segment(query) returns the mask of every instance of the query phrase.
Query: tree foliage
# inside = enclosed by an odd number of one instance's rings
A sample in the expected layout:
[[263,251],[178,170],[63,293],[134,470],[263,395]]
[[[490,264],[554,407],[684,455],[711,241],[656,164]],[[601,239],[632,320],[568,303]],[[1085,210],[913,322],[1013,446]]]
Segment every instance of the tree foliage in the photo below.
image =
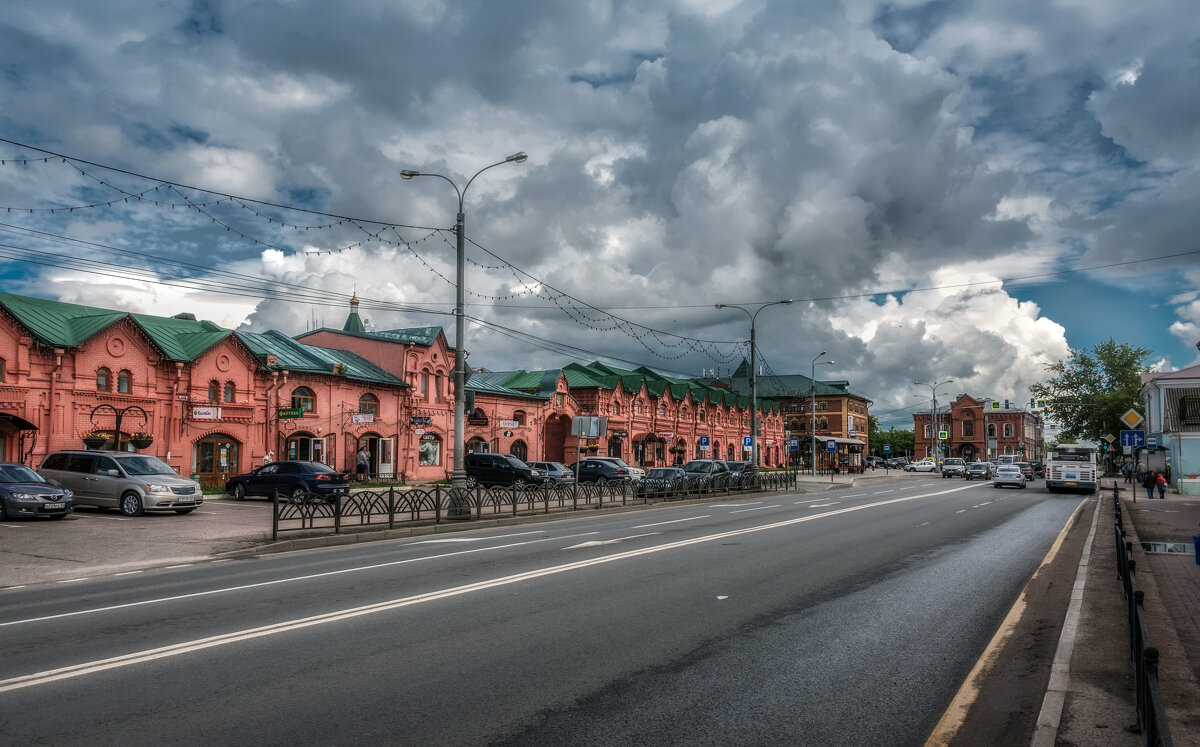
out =
[[869,450],[872,455],[879,456],[884,456],[883,444],[890,444],[891,448],[889,456],[897,457],[907,455],[912,453],[914,442],[914,430],[896,430],[893,426],[886,431],[881,431],[876,417],[868,414],[868,432]]
[[1119,343],[1111,339],[1096,345],[1089,351],[1071,349],[1069,360],[1046,365],[1053,378],[1031,386],[1031,392],[1035,399],[1046,399],[1046,418],[1061,426],[1060,442],[1097,441],[1105,435],[1127,427],[1119,418],[1131,408],[1143,413],[1137,396],[1141,385],[1140,374],[1148,371],[1145,361],[1152,351],[1125,343]]

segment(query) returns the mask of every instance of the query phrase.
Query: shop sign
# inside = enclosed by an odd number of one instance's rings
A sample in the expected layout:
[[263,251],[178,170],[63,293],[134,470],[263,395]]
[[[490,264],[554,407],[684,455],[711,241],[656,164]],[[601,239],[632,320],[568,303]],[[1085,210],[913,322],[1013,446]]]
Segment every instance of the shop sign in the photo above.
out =
[[625,439],[629,437],[628,431],[621,430],[619,431],[613,431],[610,435],[615,438]]
[[665,432],[659,432],[655,435],[657,435],[659,439],[669,442],[673,440],[674,433],[669,431]]
[[418,435],[422,435],[426,432],[424,428],[415,428],[414,430],[414,434]]
[[410,416],[409,421],[410,425],[419,426],[432,425],[432,418],[429,416]]
[[218,416],[218,408],[212,407],[193,407],[191,417],[194,419],[216,419]]
[[280,408],[277,412],[278,417],[281,419],[288,419],[303,418],[303,408],[295,407],[293,408]]
[[519,422],[515,420],[498,420],[498,427],[501,428],[510,429],[519,427]]
[[353,413],[351,419],[351,423],[374,423],[374,413]]

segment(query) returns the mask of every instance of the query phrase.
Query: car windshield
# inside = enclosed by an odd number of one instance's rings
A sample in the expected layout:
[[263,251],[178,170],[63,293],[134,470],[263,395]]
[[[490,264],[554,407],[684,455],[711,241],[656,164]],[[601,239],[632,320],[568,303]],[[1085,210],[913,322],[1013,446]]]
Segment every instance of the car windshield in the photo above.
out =
[[654,468],[647,473],[646,477],[650,479],[667,478],[675,477],[679,474],[676,470],[668,468]]
[[150,475],[170,475],[177,476],[176,471],[159,458],[151,456],[135,456],[137,457],[122,458],[119,462],[128,474],[141,476]]
[[46,483],[45,479],[31,468],[23,465],[0,465],[0,483]]
[[512,466],[519,468],[523,468],[528,469],[528,465],[524,462],[516,457],[511,455],[506,455],[505,458]]
[[322,474],[336,474],[337,471],[325,464],[318,462],[309,462],[307,465],[310,472]]
[[555,462],[549,462],[548,464],[550,469],[554,471],[563,472],[568,471],[567,467],[561,463]]
[[1020,473],[1021,469],[1013,465],[1002,465],[998,468],[998,472],[1009,473]]
[[691,472],[707,472],[711,470],[711,462],[703,460],[691,460],[683,466],[684,471]]

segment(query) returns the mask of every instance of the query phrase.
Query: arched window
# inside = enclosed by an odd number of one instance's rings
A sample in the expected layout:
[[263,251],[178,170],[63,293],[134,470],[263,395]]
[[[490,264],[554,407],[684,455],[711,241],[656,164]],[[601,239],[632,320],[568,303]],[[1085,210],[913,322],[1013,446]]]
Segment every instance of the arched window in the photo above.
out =
[[96,373],[96,387],[97,391],[110,391],[111,387],[111,371],[106,367],[100,367]]
[[990,422],[987,426],[987,438],[996,438],[996,424]]
[[223,387],[223,402],[230,403],[234,403],[236,395],[236,388],[234,383],[230,381],[225,383]]
[[620,408],[618,403],[614,401],[610,405],[610,415],[614,416],[618,416]]
[[698,421],[702,423],[706,421],[706,415],[704,410],[697,410],[697,417]]
[[511,455],[523,461],[528,460],[528,448],[526,443],[522,440],[515,440],[511,446],[510,451]]
[[1014,434],[1013,423],[1004,423],[1004,428],[1003,430],[1005,438],[1012,438]]
[[220,387],[219,382],[215,380],[211,380],[208,385],[208,400],[212,402],[218,402],[219,400]]
[[635,401],[635,414],[639,415],[643,414],[643,402],[639,399]]
[[132,373],[128,370],[123,369],[119,371],[117,379],[117,392],[127,394],[131,393],[132,385]]
[[925,424],[924,429],[924,438],[928,439],[932,438],[932,424]]
[[428,402],[429,400],[429,383],[430,376],[428,372],[422,372],[420,379],[420,394],[422,400]]
[[688,411],[686,406],[681,406],[679,416],[680,421],[686,421],[688,416]]
[[[512,419],[518,423],[518,426],[524,426],[526,423],[526,413],[523,411],[517,410],[519,411],[514,411]],[[520,457],[523,459],[525,457]]]
[[0,358],[0,383],[3,383],[5,380],[5,376],[6,362],[4,358]]
[[359,413],[364,414],[379,415],[379,399],[374,395],[369,393],[365,393],[359,397]]
[[291,405],[293,409],[297,408],[304,412],[308,413],[315,412],[315,394],[311,389],[302,386],[295,389],[292,394],[291,401]]
[[434,373],[432,383],[432,392],[433,402],[438,403],[442,402],[442,377]]
[[420,466],[437,466],[441,464],[441,440],[436,434],[426,433],[421,436],[420,444],[418,450],[418,462]]
[[666,415],[666,409],[664,404],[660,403],[657,410],[658,416],[662,417]]
[[823,418],[819,422],[820,429],[824,431],[828,429],[828,421]]

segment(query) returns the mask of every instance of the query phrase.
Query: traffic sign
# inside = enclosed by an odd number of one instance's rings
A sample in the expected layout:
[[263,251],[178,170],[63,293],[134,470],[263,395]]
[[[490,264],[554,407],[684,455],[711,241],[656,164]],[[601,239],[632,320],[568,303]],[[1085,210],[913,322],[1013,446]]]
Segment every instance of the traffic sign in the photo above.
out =
[[1157,436],[1151,436],[1146,439],[1146,444],[1147,448],[1151,451],[1155,451],[1157,447]]
[[800,439],[797,437],[791,437],[789,440],[789,451],[799,451],[800,447]]
[[702,435],[698,437],[698,442],[701,447],[706,447],[710,445],[710,437],[706,435]]
[[944,430],[939,430],[938,434],[938,438],[941,440],[946,440],[948,437],[948,432]]
[[1119,418],[1130,428],[1136,428],[1137,425],[1142,422],[1143,417],[1132,408]]
[[1120,430],[1120,442],[1123,447],[1142,447],[1146,445],[1145,430]]
[[751,451],[753,448],[753,441],[751,436],[743,436],[743,451]]
[[1117,439],[1111,434],[1106,434],[1103,438],[1110,444],[1111,444]]
[[849,429],[848,432],[848,437],[851,438],[856,438],[858,432],[854,429]]
[[832,453],[836,451],[836,442],[833,438],[826,441],[826,452]]
[[884,444],[883,447],[883,453],[888,455],[891,451],[891,445],[889,444]]

